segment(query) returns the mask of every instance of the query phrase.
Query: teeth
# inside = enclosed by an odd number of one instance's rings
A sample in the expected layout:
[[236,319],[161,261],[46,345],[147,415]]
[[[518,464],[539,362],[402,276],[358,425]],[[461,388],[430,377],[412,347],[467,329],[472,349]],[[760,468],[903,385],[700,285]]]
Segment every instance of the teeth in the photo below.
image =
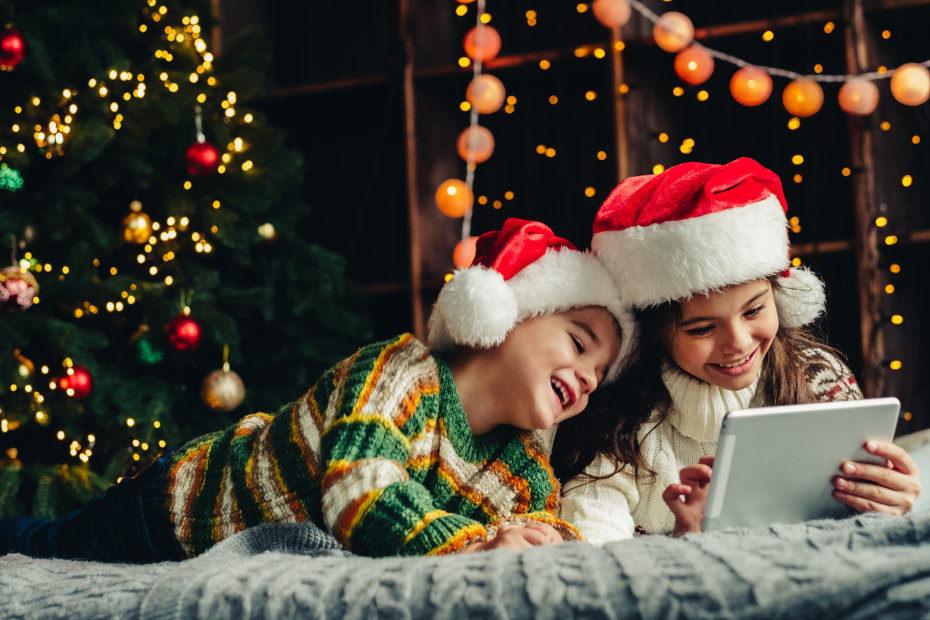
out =
[[750,355],[738,361],[730,363],[719,363],[718,366],[729,368],[736,367],[741,365],[745,363],[751,357],[751,353]]
[[554,379],[551,382],[553,389],[560,397],[560,401],[563,407],[568,403],[569,397],[568,391],[566,387],[559,381]]

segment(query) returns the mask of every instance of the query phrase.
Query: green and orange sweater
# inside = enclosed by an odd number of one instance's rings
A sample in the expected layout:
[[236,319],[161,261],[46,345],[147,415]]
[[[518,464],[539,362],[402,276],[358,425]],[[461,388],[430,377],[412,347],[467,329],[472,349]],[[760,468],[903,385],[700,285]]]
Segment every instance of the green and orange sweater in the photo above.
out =
[[502,426],[480,436],[472,435],[448,364],[408,333],[391,340],[369,345],[325,372],[303,397],[272,415],[258,413],[247,416],[228,429],[192,440],[170,455],[164,481],[169,517],[176,536],[188,555],[196,555],[236,532],[262,523],[312,521],[331,533],[353,553],[370,556],[443,554],[457,551],[470,542],[486,539],[505,523],[545,522],[555,527],[566,539],[578,538],[577,530],[558,518],[560,489],[542,445],[534,434]]

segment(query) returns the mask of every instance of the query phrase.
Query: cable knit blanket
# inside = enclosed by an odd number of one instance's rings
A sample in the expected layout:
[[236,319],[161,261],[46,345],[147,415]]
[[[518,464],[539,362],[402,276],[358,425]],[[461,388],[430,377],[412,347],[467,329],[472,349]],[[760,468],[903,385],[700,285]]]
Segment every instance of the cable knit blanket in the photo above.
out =
[[930,616],[930,511],[904,517],[868,515],[838,520],[691,535],[679,540],[654,535],[598,547],[579,542],[530,549],[520,554],[504,551],[436,558],[363,558],[346,554],[329,536],[309,524],[263,526],[235,535],[201,556],[183,562],[137,565],[33,559],[18,555],[0,556],[0,618],[359,618],[661,618],[913,618]]

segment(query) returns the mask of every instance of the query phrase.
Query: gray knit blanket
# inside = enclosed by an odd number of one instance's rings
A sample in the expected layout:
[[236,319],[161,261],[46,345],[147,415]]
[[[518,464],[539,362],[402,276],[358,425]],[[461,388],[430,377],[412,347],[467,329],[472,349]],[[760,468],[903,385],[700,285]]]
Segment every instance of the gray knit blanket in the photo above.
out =
[[691,535],[678,539],[650,535],[599,547],[579,542],[530,549],[520,554],[503,550],[437,558],[363,558],[343,552],[332,538],[310,524],[261,526],[234,536],[200,556],[183,562],[137,565],[33,559],[13,554],[0,557],[0,618],[205,618],[533,618],[562,620],[569,618],[924,618],[930,616],[930,512],[904,517],[868,515],[838,520]]

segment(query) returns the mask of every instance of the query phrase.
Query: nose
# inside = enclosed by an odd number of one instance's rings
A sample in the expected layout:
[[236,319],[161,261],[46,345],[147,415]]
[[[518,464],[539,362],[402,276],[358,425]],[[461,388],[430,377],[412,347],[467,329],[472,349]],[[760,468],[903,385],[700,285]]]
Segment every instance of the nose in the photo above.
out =
[[749,330],[745,326],[740,323],[734,323],[729,326],[725,333],[725,339],[721,346],[721,350],[725,353],[745,353],[751,347],[752,341],[752,336]]
[[586,364],[581,366],[576,374],[579,383],[580,389],[583,394],[588,394],[594,391],[598,385],[597,372],[595,366],[592,364]]

